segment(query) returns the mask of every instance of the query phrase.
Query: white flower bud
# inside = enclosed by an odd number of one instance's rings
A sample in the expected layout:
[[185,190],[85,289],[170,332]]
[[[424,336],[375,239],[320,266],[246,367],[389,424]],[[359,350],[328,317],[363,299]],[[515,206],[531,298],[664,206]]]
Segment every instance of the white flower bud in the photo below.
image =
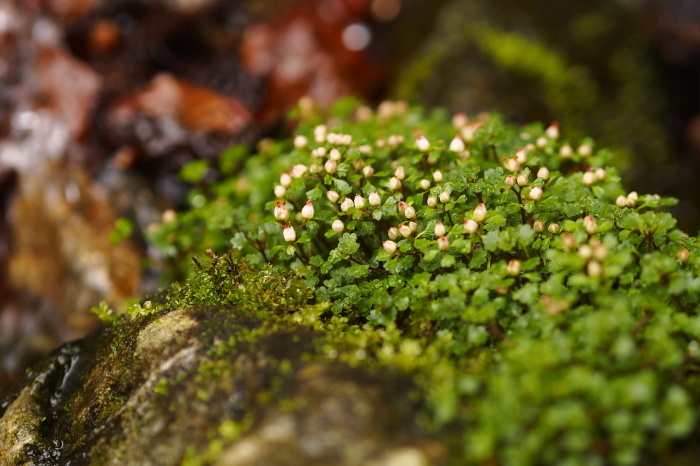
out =
[[579,247],[578,251],[578,255],[582,258],[586,260],[588,260],[592,257],[593,253],[593,251],[591,247],[587,244],[584,244]]
[[625,207],[627,204],[627,197],[623,196],[624,195],[619,195],[616,200],[616,205],[619,207]]
[[311,164],[309,167],[309,172],[312,174],[317,174],[322,172],[324,167],[318,164]]
[[608,249],[605,245],[601,244],[600,244],[594,248],[593,255],[594,258],[602,262],[608,257],[609,250]]
[[583,176],[582,180],[585,185],[589,186],[594,183],[597,179],[595,173],[589,170],[583,174]]
[[374,173],[374,170],[370,165],[366,166],[362,169],[363,175],[367,178],[371,177]]
[[335,133],[328,133],[326,137],[326,141],[330,144],[334,145],[339,143],[339,135]]
[[544,222],[540,220],[535,220],[537,221],[533,222],[533,229],[537,232],[543,232],[544,230]]
[[435,236],[440,237],[444,236],[446,233],[446,227],[441,222],[437,222],[434,228],[434,232]]
[[597,261],[593,260],[588,263],[587,268],[587,274],[592,277],[596,277],[601,276],[603,272],[603,268],[601,264]]
[[516,177],[512,175],[508,175],[505,180],[505,184],[510,187],[514,186],[516,183]]
[[392,227],[388,230],[388,237],[392,240],[396,240],[400,233],[398,229],[399,228]]
[[291,176],[294,178],[299,178],[304,175],[307,171],[308,169],[305,165],[301,164],[297,164],[292,167],[291,172]]
[[372,146],[366,144],[358,147],[358,150],[363,154],[367,155],[372,153]]
[[598,180],[602,180],[605,179],[606,175],[606,171],[602,168],[597,168],[595,171],[595,175]]
[[288,210],[286,207],[278,202],[276,202],[276,205],[274,209],[274,217],[279,221],[283,221],[287,220],[289,215]]
[[455,135],[449,146],[449,150],[455,153],[459,153],[465,150],[465,146],[464,142],[460,136],[459,135]]
[[334,148],[330,150],[329,155],[329,159],[335,161],[339,161],[341,158],[341,154],[339,150]]
[[396,168],[394,176],[398,178],[399,180],[403,180],[405,177],[405,170],[403,166],[400,166]]
[[319,147],[317,148],[312,150],[311,153],[311,157],[315,159],[319,159],[323,158],[326,154],[326,149],[323,147]]
[[514,259],[511,259],[508,263],[506,268],[507,274],[513,277],[515,277],[519,275],[521,271],[521,264],[518,260]]
[[290,186],[292,182],[292,179],[290,175],[286,173],[282,173],[280,176],[280,184],[285,188]]
[[404,215],[407,205],[405,202],[401,201],[400,201],[397,206],[399,215]]
[[423,135],[419,135],[415,143],[417,149],[423,152],[428,151],[430,148],[430,143],[427,138],[426,139]]
[[328,160],[325,164],[324,167],[327,173],[329,174],[333,174],[336,172],[337,168],[337,162],[332,160]]
[[442,181],[443,179],[443,173],[442,175],[441,171],[438,170],[433,173],[433,178],[436,183],[438,183]]
[[541,187],[536,186],[531,189],[529,196],[530,200],[537,201],[541,199],[543,194],[543,191]]
[[308,141],[306,137],[302,135],[297,135],[294,139],[294,144],[295,148],[300,149],[307,147],[308,143]]
[[562,146],[559,153],[562,158],[569,158],[573,155],[573,151],[572,147],[568,144],[567,144],[563,146]]
[[479,203],[475,208],[473,212],[473,218],[478,222],[482,222],[486,219],[487,215],[487,210],[484,203]]
[[548,142],[547,138],[543,137],[539,137],[536,141],[536,143],[537,147],[542,148],[546,147],[548,143]]
[[468,120],[467,115],[463,112],[458,112],[453,115],[452,120],[452,124],[457,128],[461,128],[465,126],[468,122]]
[[399,233],[405,238],[406,238],[410,237],[413,232],[411,228],[407,225],[402,224],[398,226]]
[[450,198],[450,193],[447,191],[442,191],[439,196],[439,200],[441,203],[445,203],[449,202]]
[[560,226],[556,223],[551,223],[548,228],[548,230],[551,234],[555,234],[559,233],[560,229]]
[[346,212],[351,208],[355,206],[353,202],[350,198],[346,197],[341,201],[340,207],[341,211]]
[[448,249],[450,245],[448,238],[445,236],[441,236],[443,237],[439,237],[437,241],[438,247],[440,251],[443,251]]
[[559,126],[557,122],[554,122],[550,124],[550,125],[546,130],[545,132],[547,136],[551,139],[555,140],[559,138]]
[[412,231],[413,232],[415,233],[416,232],[418,228],[418,224],[416,222],[412,221],[410,223],[409,221],[409,226]]
[[583,157],[588,157],[592,155],[592,147],[588,144],[582,144],[578,149],[578,153]]
[[509,159],[505,159],[505,168],[513,172],[519,171],[521,167],[521,165],[517,158],[513,158]]
[[573,236],[573,235],[567,232],[563,234],[562,239],[564,247],[568,250],[573,250],[577,245],[576,240]]
[[349,145],[351,144],[353,139],[351,135],[349,134],[343,134],[342,136],[341,134],[340,144],[345,145]]
[[331,229],[336,233],[342,233],[344,230],[344,223],[340,220],[335,220],[332,224]]
[[427,205],[430,207],[434,207],[437,205],[438,201],[439,200],[435,197],[428,197],[427,201]]
[[286,193],[286,189],[284,186],[280,185],[276,185],[274,189],[274,193],[276,197],[284,197]]
[[397,249],[397,244],[393,241],[389,240],[382,242],[382,245],[385,251],[389,254],[393,254],[395,253]]
[[370,193],[368,201],[371,206],[379,206],[381,203],[381,198],[377,191],[374,191]]
[[389,182],[388,186],[391,191],[395,191],[401,189],[402,184],[400,180],[395,176],[389,180]]
[[327,129],[325,125],[319,125],[314,128],[314,136],[317,143],[322,143],[325,141]]
[[302,208],[301,213],[302,218],[307,219],[312,219],[314,215],[314,208],[311,200],[308,200],[306,205]]
[[548,168],[543,166],[538,170],[537,177],[542,179],[543,180],[548,180],[550,177],[550,172]]
[[414,207],[409,205],[410,206],[407,206],[404,212],[405,217],[409,219],[414,218],[415,218],[416,212],[415,208]]
[[522,187],[522,186],[526,186],[528,183],[528,175],[524,173],[522,173],[517,176],[517,184]]
[[687,263],[690,258],[690,252],[687,248],[683,248],[678,251],[677,255],[677,259],[682,263]]
[[476,127],[469,125],[465,125],[467,126],[462,127],[460,131],[460,134],[463,140],[468,142],[472,142],[475,138]]
[[522,164],[526,163],[528,158],[526,149],[519,149],[516,153],[516,154],[514,158],[521,164]]
[[479,226],[477,222],[471,219],[469,219],[463,221],[463,225],[465,233],[469,234],[473,234],[477,231]]
[[356,195],[354,198],[354,206],[359,209],[360,209],[364,208],[366,203],[365,199],[361,196],[360,195]]
[[594,217],[589,215],[589,216],[584,217],[583,222],[584,228],[589,235],[591,235],[595,234],[598,230],[598,228],[596,220]]
[[284,240],[288,242],[292,242],[296,240],[296,232],[291,223],[284,227],[283,234]]
[[636,202],[638,199],[638,193],[635,191],[633,191],[629,193],[627,197],[628,199],[632,199],[636,204]]
[[424,179],[420,181],[419,185],[421,189],[425,190],[429,189],[431,184],[430,183],[428,180]]
[[335,203],[337,202],[340,196],[336,191],[330,190],[332,191],[328,191],[326,194],[327,197],[330,202]]

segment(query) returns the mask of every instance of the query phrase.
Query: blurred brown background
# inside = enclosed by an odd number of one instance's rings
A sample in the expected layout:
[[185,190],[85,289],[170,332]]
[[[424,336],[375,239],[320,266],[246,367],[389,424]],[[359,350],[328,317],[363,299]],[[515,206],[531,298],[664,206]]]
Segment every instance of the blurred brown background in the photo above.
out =
[[[552,0],[449,1],[395,0],[3,0],[0,9],[0,385],[20,376],[27,366],[63,341],[83,336],[99,324],[88,309],[103,299],[119,310],[125,300],[154,290],[158,284],[157,270],[148,264],[158,256],[143,240],[143,233],[168,209],[182,208],[187,187],[176,176],[181,165],[196,158],[213,159],[231,143],[256,143],[261,137],[286,133],[281,118],[304,95],[325,105],[350,92],[375,102],[391,97],[473,113],[496,110],[515,122],[559,120],[564,137],[574,140],[589,136],[621,153],[617,162],[630,189],[679,197],[680,203],[673,211],[688,234],[697,234],[700,223],[700,190],[695,177],[700,176],[700,3],[674,0],[559,2]],[[134,222],[133,236],[127,241],[110,241],[116,220],[122,216]]]

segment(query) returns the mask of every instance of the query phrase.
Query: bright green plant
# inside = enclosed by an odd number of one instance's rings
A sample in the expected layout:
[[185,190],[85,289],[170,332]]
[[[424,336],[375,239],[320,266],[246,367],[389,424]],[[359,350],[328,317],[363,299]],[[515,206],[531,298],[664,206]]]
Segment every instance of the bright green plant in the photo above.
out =
[[[700,257],[696,239],[676,230],[674,217],[659,210],[674,200],[624,191],[610,162],[612,152],[594,149],[593,141],[566,141],[557,125],[514,128],[493,115],[472,119],[436,111],[429,115],[400,103],[383,103],[377,111],[342,100],[325,122],[306,110],[294,141],[264,142],[256,156],[235,148],[221,158],[222,181],[193,190],[192,209],[163,224],[153,239],[167,255],[183,265],[197,248],[229,251],[253,264],[272,264],[272,273],[293,272],[306,284],[327,331],[330,353],[354,364],[392,365],[414,372],[432,410],[422,422],[439,431],[459,432],[454,454],[470,462],[631,464],[644,458],[670,457],[697,428],[697,410],[700,399],[696,359],[700,351]],[[226,296],[227,279],[222,279],[220,294]]]

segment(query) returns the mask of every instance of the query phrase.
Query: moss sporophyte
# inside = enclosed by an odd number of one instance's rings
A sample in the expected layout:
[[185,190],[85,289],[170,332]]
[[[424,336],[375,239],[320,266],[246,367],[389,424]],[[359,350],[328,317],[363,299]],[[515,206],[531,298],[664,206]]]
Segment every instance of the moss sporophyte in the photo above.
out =
[[661,210],[675,200],[623,190],[611,151],[595,148],[592,141],[568,141],[566,126],[533,124],[521,127],[504,124],[497,115],[449,116],[439,109],[429,114],[400,102],[383,102],[375,112],[344,99],[327,113],[303,113],[294,140],[264,141],[254,156],[237,147],[221,156],[221,182],[192,193],[208,199],[162,225],[152,238],[177,264],[186,264],[197,246],[230,253],[250,265],[278,274],[292,273],[307,286],[309,303],[317,306],[315,324],[325,328],[333,342],[346,341],[345,349],[332,347],[339,358],[358,364],[393,365],[414,373],[430,408],[425,423],[437,431],[448,426],[459,435],[459,454],[470,461],[512,464],[570,462],[634,463],[644,455],[669,458],[697,428],[697,408],[700,404],[697,361],[700,332],[700,289],[698,239],[675,229],[675,218]]

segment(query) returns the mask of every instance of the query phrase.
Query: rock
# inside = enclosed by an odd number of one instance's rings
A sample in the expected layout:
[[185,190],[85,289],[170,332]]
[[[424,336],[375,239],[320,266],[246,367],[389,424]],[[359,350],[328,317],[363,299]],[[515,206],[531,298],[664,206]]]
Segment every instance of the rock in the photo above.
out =
[[56,350],[29,374],[24,384],[0,403],[0,464],[194,464],[245,465],[328,464],[351,465],[435,465],[442,455],[442,447],[419,428],[414,420],[421,407],[410,395],[413,386],[408,375],[392,371],[375,372],[338,362],[322,352],[319,343],[321,332],[276,316],[227,307],[180,308],[151,315],[128,315],[112,326]]

